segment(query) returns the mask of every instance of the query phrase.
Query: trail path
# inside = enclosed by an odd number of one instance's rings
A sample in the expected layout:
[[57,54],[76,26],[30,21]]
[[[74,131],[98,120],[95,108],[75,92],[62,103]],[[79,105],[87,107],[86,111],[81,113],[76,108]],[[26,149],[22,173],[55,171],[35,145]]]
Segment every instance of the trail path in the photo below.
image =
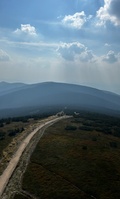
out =
[[23,141],[20,145],[18,149],[15,153],[11,160],[10,161],[7,167],[4,171],[2,175],[0,177],[0,197],[1,197],[11,177],[15,169],[18,164],[18,162],[19,162],[22,155],[22,154],[33,137],[38,131],[44,127],[46,127],[46,126],[56,122],[62,119],[68,118],[70,116],[61,116],[63,117],[52,118],[48,121],[45,121],[45,123],[41,124],[28,135]]

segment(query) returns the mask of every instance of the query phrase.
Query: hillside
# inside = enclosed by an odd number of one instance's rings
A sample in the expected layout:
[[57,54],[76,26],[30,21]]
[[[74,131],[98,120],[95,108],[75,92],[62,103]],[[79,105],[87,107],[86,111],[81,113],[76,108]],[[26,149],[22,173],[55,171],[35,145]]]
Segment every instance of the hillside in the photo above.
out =
[[[115,117],[105,116],[98,114],[84,114],[76,118],[70,118],[66,120],[62,120],[59,122],[49,127],[45,132],[45,133],[38,143],[37,146],[32,154],[28,165],[25,173],[22,178],[20,177],[21,173],[16,172],[17,179],[14,183],[16,194],[14,199],[28,199],[31,194],[34,198],[57,199],[67,199],[65,198],[74,199],[119,199],[120,197],[120,136],[120,119]],[[19,189],[16,184],[19,179],[20,182],[20,178],[22,179],[22,185]],[[25,162],[21,170],[20,165],[18,171],[24,170]]]
[[60,83],[56,83],[50,82],[34,84],[29,85],[20,83],[14,83],[10,84],[10,83],[1,82],[0,85],[0,116],[2,117],[7,116],[11,116],[15,114],[19,114],[23,115],[25,114],[29,114],[42,111],[51,107],[53,109],[57,107],[61,107],[61,109],[67,107],[68,109],[72,108],[73,109],[75,108],[84,110],[90,110],[107,113],[113,113],[120,112],[120,95],[115,94],[110,92],[104,91],[89,87],[79,85]]

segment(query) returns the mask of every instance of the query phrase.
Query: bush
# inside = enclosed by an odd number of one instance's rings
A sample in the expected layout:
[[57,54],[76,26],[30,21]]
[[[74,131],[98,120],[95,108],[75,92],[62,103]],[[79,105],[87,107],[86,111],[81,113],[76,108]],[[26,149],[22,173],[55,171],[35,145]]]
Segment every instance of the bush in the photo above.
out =
[[15,136],[16,134],[21,133],[24,129],[25,128],[18,129],[20,128],[12,130],[11,130],[8,135],[11,137],[11,136]]
[[0,140],[4,140],[5,138],[3,135],[1,138],[0,136]]
[[76,130],[78,128],[75,126],[67,126],[66,125],[65,130]]
[[4,127],[4,124],[2,123],[0,123],[0,127]]
[[84,150],[87,150],[87,146],[83,145],[85,146],[82,146],[83,151]]
[[97,139],[98,138],[94,137],[93,136],[92,141],[97,141]]
[[117,143],[115,142],[110,142],[109,145],[110,143],[110,147],[115,148],[117,148]]
[[81,130],[90,131],[95,129],[89,126],[80,126],[79,129]]
[[4,140],[5,138],[5,133],[1,132],[0,133],[0,140]]

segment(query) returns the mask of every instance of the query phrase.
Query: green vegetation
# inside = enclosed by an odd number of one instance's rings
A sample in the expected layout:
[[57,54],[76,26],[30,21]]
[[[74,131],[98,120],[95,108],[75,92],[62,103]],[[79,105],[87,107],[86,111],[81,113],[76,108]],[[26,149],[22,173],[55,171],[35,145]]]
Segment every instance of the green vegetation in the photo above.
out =
[[17,149],[17,148],[22,140],[26,135],[28,132],[29,134],[29,130],[25,130],[25,129],[29,129],[29,126],[34,122],[36,121],[29,119],[25,122],[23,121],[25,121],[22,117],[20,121],[20,118],[9,118],[5,119],[1,119],[0,122],[4,124],[0,126],[0,176],[4,170],[8,164],[8,163],[11,159],[11,158]]
[[1,126],[0,124],[0,158],[2,157],[2,153],[3,149],[5,149],[15,136],[17,136],[17,134],[21,133],[28,124],[29,126],[29,122],[23,123],[25,122],[18,120],[20,121],[14,121],[14,119],[10,119],[11,118],[7,119],[1,119],[0,122]]
[[[43,113],[43,114],[27,116],[19,117],[8,118],[4,118],[0,119],[0,159],[2,158],[3,150],[11,143],[13,139],[17,137],[19,134],[23,132],[25,128],[26,128],[31,124],[36,122],[36,120],[40,120],[41,119],[46,118],[50,115],[48,114]],[[0,166],[0,172],[1,170],[1,164]]]
[[[39,198],[48,199],[59,199],[63,198],[76,199],[87,199],[92,198],[91,195],[98,199],[116,199],[120,198],[120,137],[120,119],[118,118],[103,115],[91,114],[83,114],[79,117],[60,121],[47,129],[46,132],[39,142],[36,148],[31,157],[31,159],[26,172],[23,179],[22,189],[34,195]],[[73,129],[71,128],[76,127]]]
[[65,128],[65,130],[72,130],[72,131],[77,129],[77,127],[72,125],[67,125]]

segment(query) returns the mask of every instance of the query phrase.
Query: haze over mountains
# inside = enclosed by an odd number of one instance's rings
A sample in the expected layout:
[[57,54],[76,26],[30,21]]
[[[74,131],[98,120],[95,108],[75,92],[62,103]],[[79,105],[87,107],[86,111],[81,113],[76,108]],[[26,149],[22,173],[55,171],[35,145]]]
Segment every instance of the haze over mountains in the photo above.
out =
[[43,112],[48,110],[49,109],[53,110],[57,108],[63,109],[82,110],[87,110],[100,112],[105,113],[109,113],[120,114],[120,95],[115,94],[110,92],[104,91],[89,87],[78,85],[59,83],[48,82],[35,84],[29,84],[31,85],[20,83],[11,83],[1,82],[0,85],[0,117],[2,117],[24,115]]

